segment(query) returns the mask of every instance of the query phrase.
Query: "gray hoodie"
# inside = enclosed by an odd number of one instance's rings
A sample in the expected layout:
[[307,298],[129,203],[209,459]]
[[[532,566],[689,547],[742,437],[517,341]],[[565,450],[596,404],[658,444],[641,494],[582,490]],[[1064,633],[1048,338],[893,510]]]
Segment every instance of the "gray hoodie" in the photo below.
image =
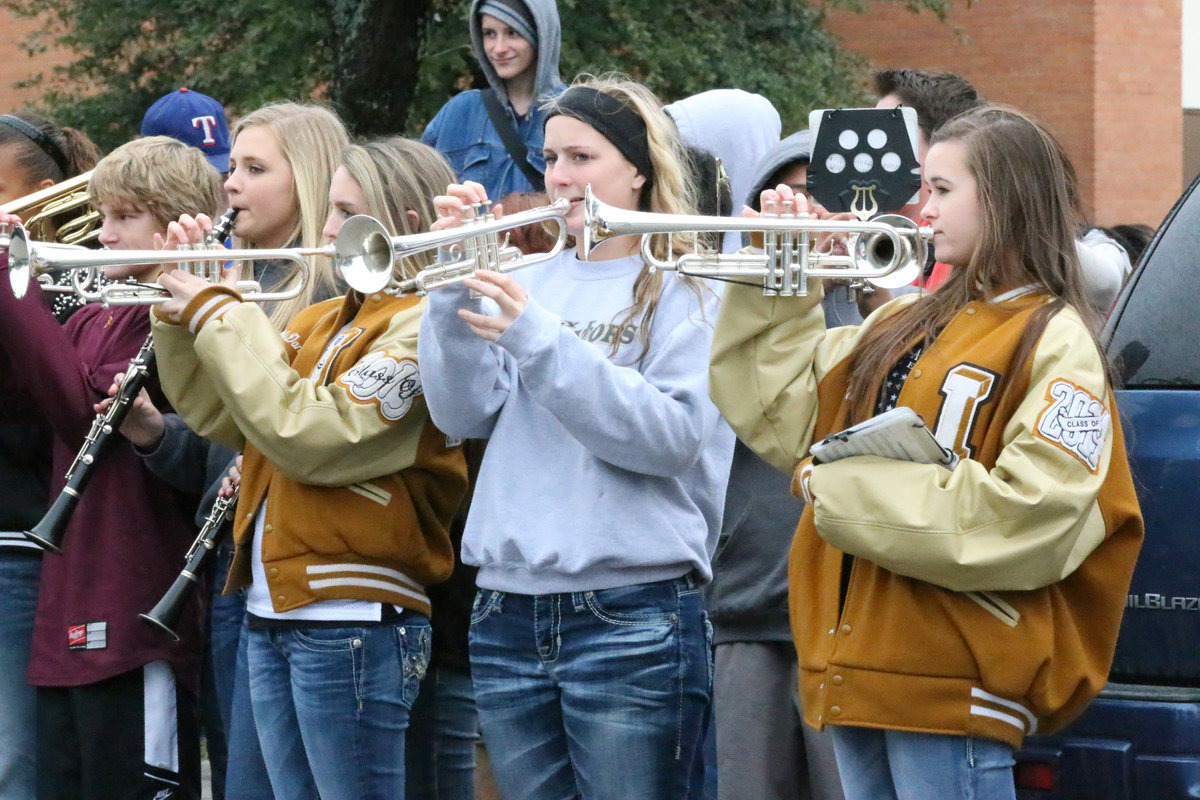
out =
[[[538,41],[534,43],[537,51],[537,64],[534,88],[534,97],[553,95],[562,83],[559,73],[559,64],[561,40],[561,29],[558,11],[555,0],[522,0],[533,17],[536,27]],[[469,21],[472,50],[490,86],[506,105],[508,101],[504,82],[496,73],[485,53],[478,11],[484,0],[472,0]]]
[[[730,179],[734,207],[733,216],[740,216],[742,199],[748,192],[758,164],[779,141],[781,124],[778,112],[765,97],[738,89],[717,89],[699,93],[666,106],[665,110],[673,118],[684,142],[707,151],[720,159]],[[737,235],[726,235],[724,252],[734,252],[742,246]]]

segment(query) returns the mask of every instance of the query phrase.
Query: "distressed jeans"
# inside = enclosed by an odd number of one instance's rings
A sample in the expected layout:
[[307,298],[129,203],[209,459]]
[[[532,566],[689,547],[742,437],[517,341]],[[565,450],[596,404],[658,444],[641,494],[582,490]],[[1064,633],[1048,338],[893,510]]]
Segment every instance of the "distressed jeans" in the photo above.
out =
[[248,630],[247,650],[251,700],[263,754],[275,797],[293,800],[403,800],[405,793],[405,741],[408,718],[429,660],[431,640],[428,618],[406,611],[397,623],[326,628]]
[[690,575],[679,579],[594,591],[539,595],[481,591],[476,598],[470,633],[471,664],[484,740],[502,796],[516,800],[626,800],[630,798],[687,799],[705,714],[711,699],[711,633],[697,583]]

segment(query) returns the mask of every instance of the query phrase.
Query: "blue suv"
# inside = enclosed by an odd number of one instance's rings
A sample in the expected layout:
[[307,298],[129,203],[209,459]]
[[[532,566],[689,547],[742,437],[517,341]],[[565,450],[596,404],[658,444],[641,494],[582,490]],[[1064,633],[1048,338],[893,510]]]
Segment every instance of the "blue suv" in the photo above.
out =
[[1116,395],[1147,532],[1129,593],[1109,685],[1076,722],[1053,737],[1031,737],[1017,757],[1016,776],[1019,800],[1171,800],[1200,797],[1200,191],[1200,177],[1184,193],[1166,219],[1115,306],[1105,332],[1106,348],[1123,382]]

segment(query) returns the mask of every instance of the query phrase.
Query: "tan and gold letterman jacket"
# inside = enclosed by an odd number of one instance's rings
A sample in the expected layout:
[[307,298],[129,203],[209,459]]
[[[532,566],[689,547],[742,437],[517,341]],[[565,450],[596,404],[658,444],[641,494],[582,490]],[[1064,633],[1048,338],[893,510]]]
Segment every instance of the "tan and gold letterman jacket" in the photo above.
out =
[[311,306],[299,314],[282,337],[262,312],[226,287],[211,287],[203,291],[184,309],[179,326],[154,317],[155,348],[165,392],[190,428],[226,446],[244,450],[243,476],[234,530],[236,552],[226,591],[234,590],[250,583],[254,518],[266,498],[263,547],[264,566],[274,609],[279,613],[325,599],[349,599],[393,604],[428,615],[430,610],[425,587],[448,578],[454,561],[447,528],[466,490],[466,467],[460,447],[451,447],[428,418],[418,372],[416,339],[424,303],[415,297],[350,294]]
[[[956,450],[963,460],[954,468],[862,456],[814,466],[806,459],[809,443],[847,426],[848,356],[864,330],[914,298],[902,297],[876,311],[862,326],[825,330],[818,289],[806,298],[764,298],[760,290],[732,286],[726,291],[714,339],[710,386],[714,400],[741,439],[771,463],[806,483],[811,498],[793,539],[789,567],[791,620],[801,668],[800,684],[807,722],[988,737],[1018,747],[1024,735],[1056,729],[1074,718],[1105,684],[1143,528],[1114,402],[1094,340],[1072,309],[1054,314],[1026,363],[1010,365],[1030,314],[1051,298],[1020,290],[969,305],[956,315],[910,371],[896,403],[922,415],[941,443]],[[850,570],[844,603],[840,593],[844,563]]]

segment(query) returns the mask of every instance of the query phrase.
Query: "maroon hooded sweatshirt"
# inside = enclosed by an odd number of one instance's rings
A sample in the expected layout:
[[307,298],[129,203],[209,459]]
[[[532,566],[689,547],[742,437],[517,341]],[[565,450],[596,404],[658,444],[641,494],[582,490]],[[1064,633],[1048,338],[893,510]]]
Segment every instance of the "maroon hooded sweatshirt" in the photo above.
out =
[[[64,535],[61,554],[46,554],[43,564],[27,680],[35,686],[79,686],[95,683],[161,659],[170,662],[180,684],[194,691],[198,686],[202,625],[201,593],[195,591],[179,625],[180,643],[173,642],[137,617],[152,608],[183,567],[185,554],[194,537],[188,501],[150,473],[125,439],[117,432],[98,458]],[[0,255],[0,349],[9,368],[0,378],[0,421],[41,418],[52,430],[51,498],[56,497],[65,483],[65,474],[96,418],[92,406],[104,398],[116,373],[124,372],[151,330],[146,306],[103,308],[96,304],[86,305],[60,327],[36,285],[19,301],[9,290],[7,255]],[[159,408],[166,407],[154,379],[147,384]]]

